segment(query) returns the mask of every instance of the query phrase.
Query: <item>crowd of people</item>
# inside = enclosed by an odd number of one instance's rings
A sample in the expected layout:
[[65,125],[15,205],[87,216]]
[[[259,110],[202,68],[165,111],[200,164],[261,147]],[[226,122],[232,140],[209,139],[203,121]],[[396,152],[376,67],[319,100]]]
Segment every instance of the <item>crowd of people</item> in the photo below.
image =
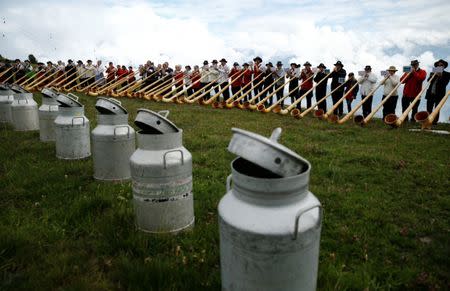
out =
[[[286,68],[280,60],[274,65],[270,61],[264,65],[261,57],[255,57],[252,62],[246,62],[241,65],[236,62],[230,67],[226,59],[214,60],[210,63],[205,59],[202,66],[185,66],[183,70],[181,65],[176,65],[173,70],[167,62],[156,65],[151,60],[133,70],[133,66],[115,65],[111,62],[105,67],[100,60],[95,63],[88,59],[85,65],[80,59],[76,64],[70,59],[66,65],[62,60],[54,64],[50,60],[47,64],[39,63],[34,68],[27,59],[24,63],[17,59],[12,66],[12,70],[1,77],[0,82],[15,74],[15,81],[28,75],[37,77],[55,73],[55,78],[63,75],[67,77],[66,82],[74,83],[83,88],[94,84],[100,86],[123,79],[119,87],[133,84],[138,80],[143,80],[138,89],[149,87],[156,82],[174,84],[168,87],[161,93],[168,96],[172,92],[185,91],[188,97],[199,91],[208,93],[202,95],[205,100],[210,98],[210,92],[222,95],[223,101],[245,95],[241,102],[251,101],[258,102],[264,99],[266,107],[275,103],[274,98],[283,107],[284,86],[287,86],[291,104],[304,95],[306,102],[306,108],[311,108],[314,94],[317,102],[327,94],[327,79],[331,79],[331,98],[334,105],[345,96],[348,113],[352,110],[352,102],[360,94],[362,98],[369,97],[363,105],[362,110],[365,117],[372,111],[372,92],[379,80],[370,65],[365,66],[364,71],[358,73],[358,79],[353,72],[347,73],[342,62],[338,60],[330,72],[322,62],[315,68],[308,61],[302,65],[293,62]],[[390,95],[389,100],[383,105],[383,118],[390,113],[395,113],[399,95],[396,89],[400,81],[404,86],[401,101],[402,108],[404,112],[422,89],[422,84],[428,75],[420,65],[418,60],[412,60],[410,73],[406,72],[400,77],[395,66],[391,66],[386,70],[386,74],[380,81],[383,86],[383,99]],[[427,111],[432,111],[445,94],[450,74],[445,69],[449,64],[441,58],[433,66],[441,69],[429,74],[428,81],[435,74],[426,94]],[[344,105],[342,101],[333,113],[340,116],[344,114]],[[317,108],[327,112],[327,102],[320,102]],[[412,117],[417,112],[419,101],[412,109]],[[9,67],[5,64],[0,64],[0,73]],[[301,102],[297,102],[296,107],[301,111]],[[269,93],[274,96],[267,99]]]

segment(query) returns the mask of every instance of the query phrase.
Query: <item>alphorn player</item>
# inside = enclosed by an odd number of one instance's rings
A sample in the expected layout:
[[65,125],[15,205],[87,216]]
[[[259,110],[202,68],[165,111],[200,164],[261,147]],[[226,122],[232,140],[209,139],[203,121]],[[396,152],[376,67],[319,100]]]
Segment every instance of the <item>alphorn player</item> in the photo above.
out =
[[[272,73],[275,80],[279,80],[275,83],[275,90],[285,85],[285,76],[287,72],[287,71],[283,66],[282,62],[278,61],[275,69]],[[277,91],[276,94],[277,101],[278,101],[283,98],[284,92],[284,88]],[[283,109],[284,107],[284,100],[282,100],[280,105]]]
[[71,59],[69,59],[65,68],[65,73],[66,77],[70,76],[71,77],[66,80],[67,83],[70,82],[76,78],[75,74],[74,74],[76,71],[76,67],[74,63]]
[[[250,66],[248,63],[244,63],[243,66],[243,70],[244,68],[245,72],[242,77],[242,87],[245,87],[247,84],[248,86],[246,88],[243,92],[240,93],[244,94],[247,93],[251,86],[252,85],[248,85],[250,82],[252,82],[252,76],[253,72],[251,71]],[[251,97],[251,93],[247,94],[245,96],[245,97],[240,100],[241,105],[242,104],[245,102],[249,101]]]
[[223,98],[223,100],[226,101],[229,99],[230,95],[228,86],[229,82],[228,81],[230,70],[228,66],[227,67],[227,62],[225,58],[220,59],[220,65],[218,65],[219,77],[220,90],[223,90],[226,86],[227,88],[222,92]]
[[[311,64],[307,61],[304,65],[303,64],[304,68],[301,72],[301,77],[302,83],[300,86],[299,96],[302,96],[313,87],[313,78],[309,79],[310,77],[314,75],[314,73],[311,68]],[[312,105],[312,100],[313,94],[312,90],[306,95],[307,103],[307,108],[310,108]],[[300,102],[299,104],[301,108],[301,106]]]
[[136,81],[135,74],[134,70],[133,72],[133,68],[134,67],[130,66],[128,68],[128,79],[127,84],[130,84]]
[[[263,78],[264,68],[262,65],[262,58],[258,56],[253,59],[254,64],[253,67],[253,85],[255,85]],[[254,87],[254,94],[255,96],[263,90],[264,85],[263,83],[265,82],[261,82],[258,86]],[[256,100],[256,102],[259,102],[259,100]],[[260,96],[258,99],[259,99],[262,97]]]
[[[201,69],[201,79],[200,77],[201,90],[207,90],[209,91],[209,85],[208,87],[209,79],[209,62],[206,60],[205,60]],[[208,95],[208,98],[210,94],[204,94],[207,95]],[[204,98],[205,100],[207,99],[205,98]],[[207,86],[208,88],[206,88]]]
[[[264,87],[265,89],[268,88],[262,95],[262,99],[264,99],[267,95],[268,94],[270,95],[273,91],[274,90],[272,82],[273,83],[274,82],[273,73],[274,71],[273,64],[270,62],[266,64],[266,68],[263,74],[263,77],[267,77],[264,81]],[[273,96],[266,100],[266,101],[264,105],[267,107],[273,104]]]
[[102,66],[102,61],[100,60],[98,60],[96,65],[95,66],[95,81],[100,81],[98,80],[104,79],[104,68]]
[[[218,84],[220,73],[218,69],[218,61],[215,59],[214,58],[210,67],[210,74],[211,72],[209,79],[210,82],[214,82],[212,84],[213,89],[216,95],[219,91]],[[205,101],[207,98],[208,100],[210,96],[205,96]]]
[[[330,78],[332,78],[331,87],[332,91],[345,82],[346,73],[345,69],[343,69],[344,66],[341,61],[337,61],[334,65],[335,66],[332,73],[331,72]],[[344,91],[343,85],[341,88],[337,90],[332,94],[332,98],[333,104],[334,105],[343,97]],[[343,115],[343,103],[341,102],[338,107],[334,110],[334,114],[339,116]]]
[[[170,80],[172,81],[174,76],[174,70],[171,68],[170,67],[168,62],[164,62],[162,66],[162,68],[160,72],[160,77],[161,77],[163,82]],[[161,92],[161,94],[162,96],[167,95],[170,91],[171,93],[172,88],[167,88],[165,91]],[[180,68],[181,70],[181,65]]]
[[[388,79],[381,81],[384,86],[383,91],[383,95],[382,100],[384,100],[388,94],[390,94],[395,87],[397,86],[400,81],[400,79],[398,75],[396,75],[397,70],[395,66],[391,66],[387,69]],[[383,108],[383,120],[389,114],[395,114],[396,106],[398,99],[398,95],[397,88],[391,95],[389,99],[384,103]]]
[[[300,65],[299,65],[295,63],[291,63],[290,65],[291,67],[287,73],[288,77],[290,78],[289,85],[289,89],[291,100],[291,104],[295,102],[299,97],[299,88],[298,84],[300,76]],[[300,105],[301,104],[297,103],[296,107],[300,110]]]
[[[327,88],[327,84],[328,80],[324,80],[323,82],[316,86],[315,92],[316,98],[316,103],[326,95]],[[327,75],[325,72],[326,66],[322,63],[320,63],[318,67],[318,71],[315,77],[314,78],[314,82],[318,83],[324,79]],[[318,109],[322,109],[324,113],[325,112],[327,111],[327,103],[325,99],[324,101],[323,101],[317,105]]]
[[[241,69],[238,63],[236,61],[233,65],[233,68],[230,70],[229,77],[232,78],[231,86],[231,90],[233,97],[241,88],[241,86],[243,77],[239,78],[234,78],[233,80],[232,76],[237,76],[240,72],[241,74]],[[234,97],[238,97],[240,96],[236,96]]]
[[115,78],[116,73],[116,69],[113,63],[114,62],[109,62],[109,66],[107,67],[106,72],[107,76],[106,83],[108,83],[112,82]]
[[[356,99],[359,89],[359,85],[355,86],[356,82],[357,84],[358,82],[354,76],[354,75],[353,71],[348,74],[348,78],[343,87],[344,87],[344,91],[347,107],[349,113],[352,109],[351,105],[354,99]],[[356,87],[352,89],[353,90],[349,90],[354,86]]]
[[190,65],[186,65],[185,68],[184,73],[183,71],[184,85],[185,85],[187,89],[186,92],[188,96],[191,96],[193,92],[192,85],[192,73],[193,75],[192,69]]
[[175,83],[175,93],[178,93],[183,90],[184,74],[184,73],[182,70],[182,66],[180,65],[175,65],[174,77]]
[[[87,60],[87,64],[85,67],[86,72],[84,76],[80,79],[81,82],[85,81],[87,82],[83,83],[84,86],[87,86],[94,82],[95,74],[95,68],[93,65],[91,60]],[[89,80],[87,81],[85,80]]]
[[194,69],[191,76],[192,87],[187,91],[188,96],[190,96],[194,93],[201,89],[201,85],[200,81],[201,73],[198,65],[194,65]]
[[[421,91],[423,82],[426,78],[426,71],[420,68],[418,59],[411,61],[411,75],[405,72],[401,78],[401,82],[405,84],[404,86],[402,100],[402,112],[405,112],[406,110],[415,98]],[[412,110],[411,122],[415,122],[414,115],[417,113],[420,102],[420,98],[415,104]],[[408,115],[405,119],[408,120]]]
[[[364,99],[375,87],[375,85],[377,81],[377,77],[372,71],[372,69],[370,65],[366,65],[364,69],[364,75],[359,78],[358,82],[360,85],[361,99]],[[372,107],[373,93],[362,105],[362,109],[364,118],[368,116],[370,114]]]
[[[450,73],[444,70],[444,69],[448,67],[448,62],[442,59],[441,59],[434,63],[434,68],[441,68],[443,72],[430,73],[429,79],[436,73],[436,77],[432,81],[428,89],[426,94],[427,106],[427,112],[431,113],[434,107],[436,107],[442,99],[446,93],[446,88],[449,82]],[[433,125],[437,123],[439,118],[439,112],[433,121]]]

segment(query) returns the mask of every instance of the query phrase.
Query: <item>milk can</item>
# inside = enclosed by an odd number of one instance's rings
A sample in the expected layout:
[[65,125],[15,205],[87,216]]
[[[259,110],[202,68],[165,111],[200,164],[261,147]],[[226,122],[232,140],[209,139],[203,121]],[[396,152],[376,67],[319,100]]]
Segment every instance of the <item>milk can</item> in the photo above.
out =
[[42,95],[42,104],[39,108],[39,114],[40,136],[40,140],[44,142],[51,141],[55,141],[55,128],[54,121],[58,114],[58,103],[56,99],[59,94],[55,89],[45,88],[41,91]]
[[13,94],[14,92],[11,90],[9,88],[6,84],[1,84],[0,87],[0,123],[12,123],[11,106],[12,103],[14,99]]
[[90,156],[90,140],[89,121],[85,115],[84,117],[84,106],[78,101],[78,97],[74,94],[68,93],[67,95],[63,94],[58,94],[57,99],[59,106],[58,115],[54,121],[55,125],[56,157],[62,159],[82,159]]
[[130,179],[131,175],[130,170],[130,158],[135,150],[135,132],[133,128],[128,125],[128,113],[126,109],[121,106],[121,102],[112,98],[103,98],[98,98],[95,106],[98,112],[97,117],[98,126],[92,132],[92,138],[94,173],[94,178],[100,180],[113,180],[117,181]]
[[281,129],[274,130],[270,139],[241,129],[232,129],[234,134],[228,148],[229,151],[240,156],[231,163],[231,174],[227,180],[227,193],[219,202],[220,251],[222,290],[316,290],[322,213],[321,205],[317,198],[308,190],[309,176],[311,165],[297,154],[277,142]]
[[176,127],[172,122],[167,119],[168,111],[162,111],[158,113],[144,109],[139,109],[134,123],[141,129],[137,133],[138,148],[130,158],[132,180],[133,200],[137,226],[140,230],[150,233],[173,233],[190,228],[194,223],[194,217],[192,183],[192,157],[190,153],[182,144],[182,130]]
[[14,130],[19,131],[30,131],[39,130],[39,126],[38,107],[37,103],[33,100],[33,94],[19,86],[15,85],[10,88],[15,92],[13,93],[14,99],[11,105],[11,113]]

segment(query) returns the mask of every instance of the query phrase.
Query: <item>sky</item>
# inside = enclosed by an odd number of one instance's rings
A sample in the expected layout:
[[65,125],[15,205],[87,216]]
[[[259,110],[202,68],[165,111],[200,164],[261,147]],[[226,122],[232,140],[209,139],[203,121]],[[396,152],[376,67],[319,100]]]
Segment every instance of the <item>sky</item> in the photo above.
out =
[[159,63],[167,61],[171,64],[193,65],[225,57],[231,64],[235,61],[242,63],[258,56],[273,63],[280,60],[285,64],[311,62],[314,66],[322,62],[329,68],[339,59],[343,62],[347,71],[357,72],[369,64],[378,73],[391,65],[401,68],[413,59],[418,59],[425,70],[430,70],[434,62],[441,58],[450,61],[450,0],[410,0],[406,1],[384,0],[317,0],[313,1],[285,0],[272,1],[260,0],[228,0],[156,1],[134,0],[124,1],[114,0],[94,1],[18,0],[12,1],[0,0],[0,31],[2,38],[0,44],[0,55],[10,58],[25,58],[31,53],[39,60],[96,59],[134,66],[149,60]]

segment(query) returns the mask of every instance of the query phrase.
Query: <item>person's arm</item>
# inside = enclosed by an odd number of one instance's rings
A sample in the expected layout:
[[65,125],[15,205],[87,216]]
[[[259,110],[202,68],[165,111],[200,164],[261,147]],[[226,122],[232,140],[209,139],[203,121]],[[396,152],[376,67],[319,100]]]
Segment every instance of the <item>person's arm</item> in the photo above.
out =
[[370,73],[367,79],[367,80],[373,84],[377,82],[377,77],[374,73]]

